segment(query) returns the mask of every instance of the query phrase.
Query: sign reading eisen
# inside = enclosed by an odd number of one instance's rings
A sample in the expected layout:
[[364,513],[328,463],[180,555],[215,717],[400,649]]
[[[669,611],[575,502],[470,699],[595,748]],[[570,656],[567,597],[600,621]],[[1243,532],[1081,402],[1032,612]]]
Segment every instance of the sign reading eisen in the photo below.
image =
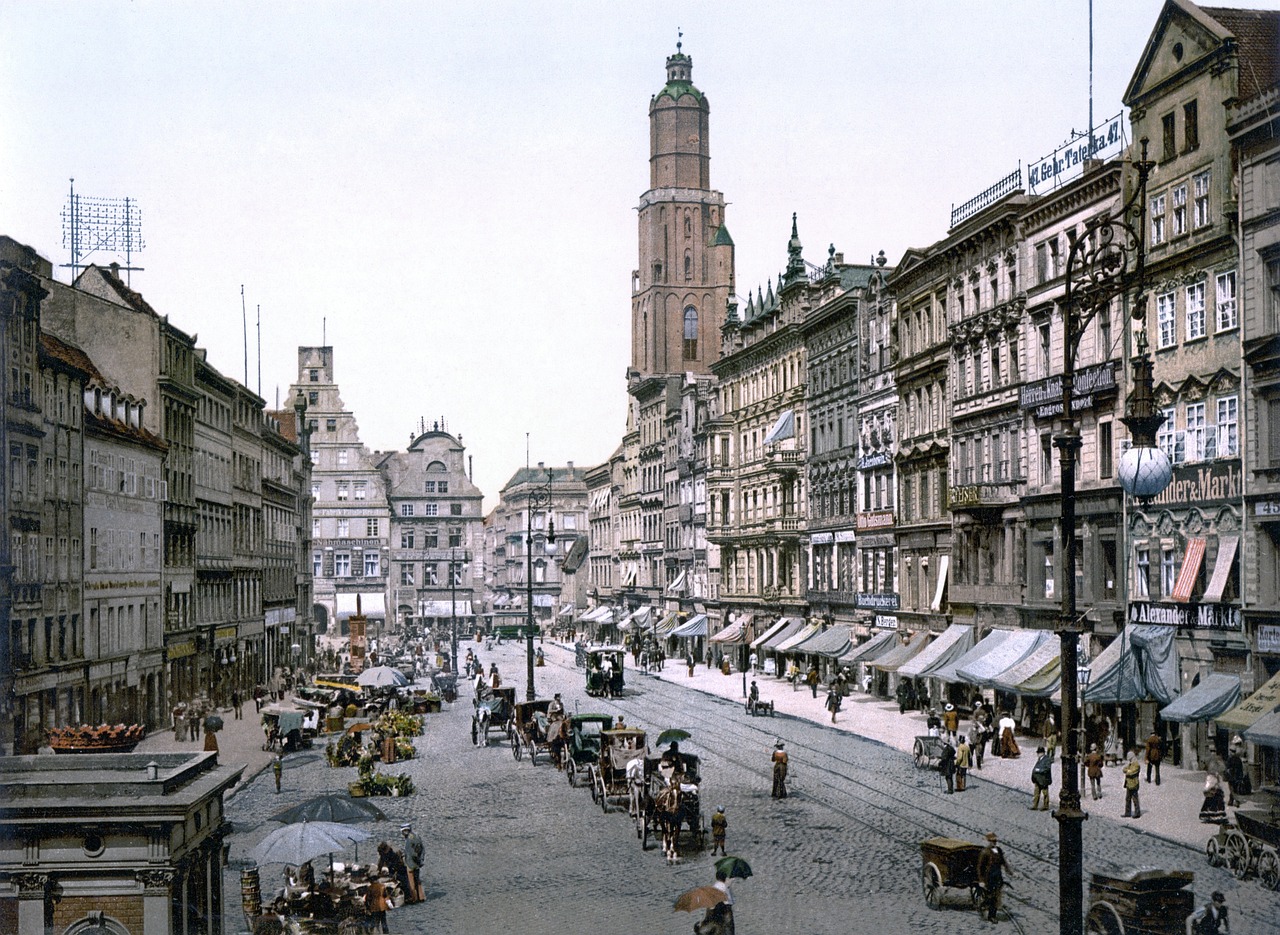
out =
[[1074,134],[1068,142],[1041,159],[1031,161],[1028,166],[1028,185],[1031,192],[1049,190],[1064,182],[1082,168],[1086,161],[1106,158],[1120,151],[1124,143],[1122,114],[1118,114],[1094,129],[1092,136],[1092,146],[1088,134]]

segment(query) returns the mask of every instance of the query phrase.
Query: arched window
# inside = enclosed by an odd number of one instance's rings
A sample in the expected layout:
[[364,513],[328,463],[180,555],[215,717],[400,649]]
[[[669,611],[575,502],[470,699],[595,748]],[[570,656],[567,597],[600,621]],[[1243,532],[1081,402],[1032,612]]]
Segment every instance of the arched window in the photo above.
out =
[[695,307],[689,306],[684,310],[683,329],[683,360],[696,360],[698,356],[698,315]]

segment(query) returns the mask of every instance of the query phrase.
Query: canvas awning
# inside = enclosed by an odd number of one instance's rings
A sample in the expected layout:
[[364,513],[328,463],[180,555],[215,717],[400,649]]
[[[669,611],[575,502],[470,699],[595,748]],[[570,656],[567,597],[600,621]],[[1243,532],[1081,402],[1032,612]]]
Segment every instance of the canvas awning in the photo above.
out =
[[973,646],[973,626],[961,624],[952,624],[923,650],[899,668],[899,675],[903,677],[928,677],[934,672],[961,656]]
[[681,570],[675,579],[668,585],[667,594],[676,594],[684,590],[687,574],[686,570]]
[[722,644],[729,644],[745,642],[744,638],[745,632],[744,620],[739,620],[723,628],[710,637],[710,641]]
[[678,638],[694,638],[707,636],[708,628],[708,617],[704,614],[695,614],[689,621],[673,630],[670,636]]
[[1176,581],[1172,596],[1173,601],[1186,602],[1190,600],[1205,552],[1206,542],[1205,538],[1189,538],[1181,570]]
[[453,616],[462,617],[469,617],[474,616],[470,601],[460,599],[456,601],[423,600],[421,604],[419,615],[425,617],[448,618]]
[[934,670],[931,677],[950,683],[966,681],[956,673],[960,666],[974,663],[983,656],[999,647],[1009,636],[1013,631],[1005,629],[994,629],[964,654],[953,661]]
[[506,594],[498,594],[492,601],[492,606],[495,608],[500,608],[507,607],[510,603],[510,597]]
[[763,646],[766,641],[771,639],[793,622],[794,618],[781,617],[772,625],[768,628],[750,644],[752,649],[757,649]]
[[998,689],[1029,697],[1051,697],[1059,687],[1061,680],[1060,638],[1056,634],[1041,630],[1042,638],[1032,651],[1022,659],[991,679],[991,685]]
[[787,617],[783,618],[786,622],[785,626],[775,630],[772,636],[758,640],[753,646],[759,646],[765,650],[777,651],[780,645],[788,640],[806,626],[802,618]]
[[339,592],[335,595],[336,601],[336,616],[338,620],[346,619],[357,612],[357,596],[359,600],[360,612],[366,616],[386,617],[385,595],[379,592],[362,593],[358,595],[353,592]]
[[642,628],[647,627],[649,623],[650,607],[647,606],[636,609],[619,621],[617,625],[619,630],[628,630],[634,628]]
[[897,630],[884,630],[878,632],[843,656],[838,660],[841,665],[849,665],[859,662],[870,662],[879,656],[893,648]]
[[654,626],[653,630],[658,636],[668,635],[681,625],[681,620],[678,613],[671,613],[666,616]]
[[961,680],[975,686],[986,688],[994,687],[995,678],[1023,660],[1039,647],[1043,641],[1052,636],[1048,631],[1020,629],[1009,631],[1009,635],[1000,645],[981,657],[957,666],[956,672]]
[[595,623],[599,622],[604,618],[611,614],[611,607],[601,605],[589,610],[581,618],[581,622]]
[[623,588],[634,586],[638,575],[638,566],[634,564],[629,564],[623,570],[620,584]]
[[929,642],[932,634],[926,631],[919,631],[912,636],[908,642],[899,644],[891,651],[873,661],[872,665],[877,669],[887,672],[895,672],[906,662],[923,650]]
[[1091,664],[1091,678],[1083,693],[1083,701],[1104,704],[1121,704],[1153,699],[1166,705],[1178,696],[1179,664],[1175,642],[1176,628],[1171,626],[1140,625],[1125,627],[1117,638],[1101,652]]
[[936,612],[940,611],[942,600],[946,585],[946,581],[949,567],[949,554],[944,554],[939,556],[938,575],[937,583],[933,600],[930,606],[931,611]]
[[1180,723],[1188,723],[1212,720],[1235,707],[1241,699],[1241,685],[1239,676],[1221,673],[1211,673],[1169,705],[1165,706],[1160,712],[1161,719]]
[[1238,536],[1219,536],[1217,553],[1211,578],[1202,600],[1207,603],[1216,603],[1221,602],[1233,566],[1239,540]]
[[796,646],[794,651],[810,654],[822,655],[831,658],[838,658],[848,652],[852,645],[852,630],[847,626],[835,625],[811,635],[803,644]]
[[1280,748],[1280,710],[1259,717],[1249,728],[1243,731],[1242,736],[1246,741],[1268,747]]
[[569,603],[562,605],[558,615],[559,617],[571,617],[575,614],[576,610],[573,604]]
[[781,414],[768,431],[763,440],[763,444],[771,444],[784,439],[793,438],[795,434],[795,423],[794,410],[788,409]]
[[815,623],[804,626],[791,636],[779,643],[774,649],[778,652],[794,652],[800,644],[804,643],[821,629],[821,624]]
[[1219,727],[1240,732],[1251,727],[1258,719],[1271,713],[1280,707],[1280,673],[1278,673],[1224,715],[1215,719]]

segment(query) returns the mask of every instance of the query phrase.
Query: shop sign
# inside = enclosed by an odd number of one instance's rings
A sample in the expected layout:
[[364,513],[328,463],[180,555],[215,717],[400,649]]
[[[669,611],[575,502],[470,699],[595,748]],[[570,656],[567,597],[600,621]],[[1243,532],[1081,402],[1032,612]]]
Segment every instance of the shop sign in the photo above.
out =
[[215,629],[215,640],[234,640],[237,636],[237,626],[227,626]]
[[1257,645],[1258,651],[1273,654],[1280,654],[1280,626],[1270,625],[1260,625],[1257,629]]
[[898,618],[893,615],[883,615],[877,614],[874,618],[874,624],[876,628],[898,630]]
[[872,610],[898,610],[901,604],[898,593],[870,593],[862,592],[856,594],[855,606],[859,609]]
[[1202,465],[1174,467],[1173,480],[1163,492],[1152,500],[1152,505],[1179,505],[1241,498],[1241,468],[1239,459]]
[[841,530],[834,533],[834,543],[853,543],[855,540],[855,532],[851,530]]
[[185,641],[172,644],[166,647],[166,655],[168,660],[174,660],[188,657],[196,654],[196,647],[194,641]]
[[864,470],[888,465],[892,463],[892,456],[886,451],[878,451],[862,456],[857,462],[856,467],[860,470]]
[[856,513],[856,527],[859,531],[889,527],[893,526],[895,522],[894,512],[890,511],[865,512]]
[[833,540],[832,533],[828,532],[823,533],[812,533],[810,537],[810,545],[826,545],[831,544]]
[[[1094,394],[1117,389],[1114,362],[1105,362],[1099,365],[1083,368],[1074,374],[1072,410],[1076,412],[1092,408],[1094,404]],[[1056,375],[1022,387],[1020,391],[1020,406],[1024,409],[1034,409],[1036,418],[1047,418],[1062,414],[1062,375]]]
[[1091,141],[1085,139],[1086,134],[1079,134],[1073,131],[1069,141],[1043,158],[1029,161],[1027,174],[1029,190],[1033,193],[1044,194],[1083,171],[1083,164],[1090,159],[1098,160],[1119,152],[1124,144],[1122,112],[1093,129]]
[[1272,500],[1268,501],[1260,501],[1255,503],[1255,515],[1260,516],[1275,516],[1280,517],[1280,501]]
[[1129,609],[1129,623],[1172,626],[1182,629],[1206,629],[1236,632],[1242,632],[1242,615],[1239,606],[1216,604],[1132,602]]
[[863,549],[892,547],[896,544],[895,537],[891,534],[885,534],[871,535],[864,535],[859,538],[859,544]]

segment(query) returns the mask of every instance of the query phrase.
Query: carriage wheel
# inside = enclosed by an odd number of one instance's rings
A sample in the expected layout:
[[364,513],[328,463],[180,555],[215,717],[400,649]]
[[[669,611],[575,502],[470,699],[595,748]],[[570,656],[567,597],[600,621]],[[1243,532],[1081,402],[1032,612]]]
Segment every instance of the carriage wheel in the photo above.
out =
[[1086,918],[1086,931],[1091,935],[1124,935],[1124,925],[1116,910],[1108,902],[1098,902],[1092,906]]
[[530,762],[532,766],[536,766],[537,764],[536,760],[538,748],[536,741],[529,745],[529,752]]
[[473,716],[471,727],[471,737],[473,745],[479,747],[478,728],[478,720]]
[[576,764],[570,755],[567,759],[565,770],[568,783],[572,787],[576,785],[575,776],[576,778]]
[[1247,874],[1250,863],[1250,850],[1248,841],[1240,831],[1232,829],[1228,834],[1225,844],[1226,865],[1232,874],[1238,879],[1243,879]]
[[513,757],[517,762],[520,761],[522,757],[521,742],[519,735],[516,735],[512,743],[512,751]]
[[593,803],[598,804],[599,798],[599,790],[595,779],[594,770],[589,767],[587,773],[587,782],[590,788]]
[[1217,836],[1216,835],[1207,841],[1205,849],[1207,862],[1213,867],[1221,867],[1226,862]]
[[647,846],[650,835],[651,826],[650,815],[646,814],[643,816],[642,827],[642,850],[647,850]]
[[1280,889],[1280,860],[1275,849],[1266,846],[1258,856],[1258,871],[1260,880],[1264,886],[1272,890]]
[[943,884],[940,870],[935,863],[929,862],[924,865],[921,872],[922,890],[926,904],[933,910],[941,910],[943,898]]
[[913,756],[916,768],[923,768],[928,765],[929,759],[923,742],[917,738],[914,743],[913,748]]

